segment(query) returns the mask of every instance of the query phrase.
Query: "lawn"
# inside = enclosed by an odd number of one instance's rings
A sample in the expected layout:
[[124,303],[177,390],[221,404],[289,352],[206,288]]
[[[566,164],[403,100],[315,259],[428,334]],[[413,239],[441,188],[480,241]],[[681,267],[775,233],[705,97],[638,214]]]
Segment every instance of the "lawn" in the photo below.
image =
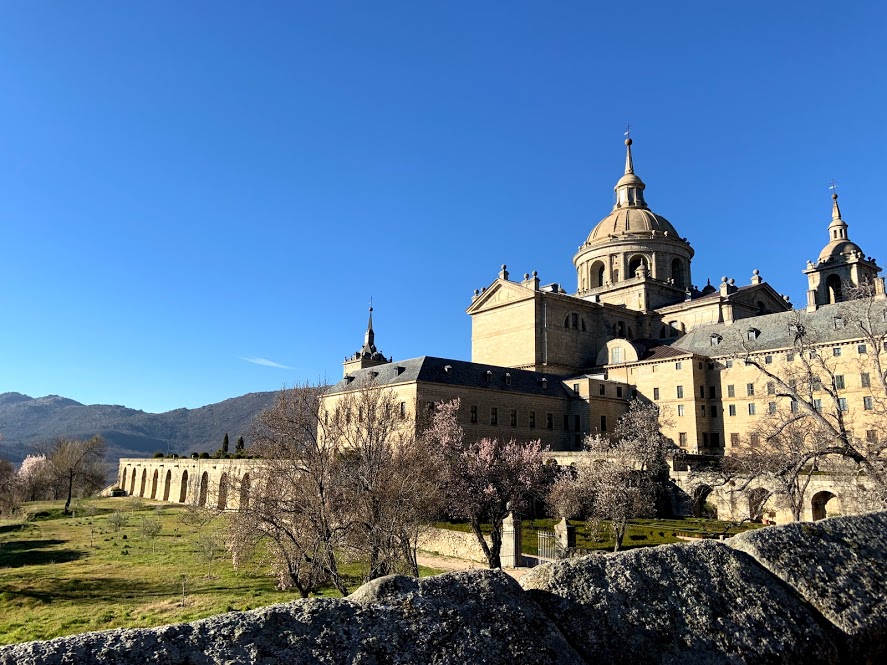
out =
[[[204,546],[225,527],[224,516],[206,523],[195,523],[181,505],[123,498],[105,498],[80,503],[75,517],[62,516],[62,502],[26,504],[30,518],[16,521],[0,520],[0,644],[48,638],[87,631],[123,627],[146,627],[201,618],[228,611],[244,610],[298,598],[297,592],[276,590],[276,582],[262,562],[250,562],[235,572],[230,559],[221,548],[211,565]],[[143,522],[158,519],[162,528],[154,541],[144,534]],[[360,567],[348,568],[350,588],[360,585]],[[127,518],[126,524],[114,529],[120,514]],[[422,574],[433,574],[440,571],[422,569]],[[338,596],[332,589],[323,595]]]
[[[682,519],[640,519],[630,520],[622,546],[622,550],[683,541],[679,536],[690,537],[711,537],[725,532],[729,536],[761,525],[744,523],[741,527],[728,522],[699,518],[686,518]],[[577,548],[591,550],[613,550],[613,544],[609,522],[602,522],[599,529],[592,534],[585,522],[580,520],[571,520],[570,524],[576,527]],[[538,531],[554,531],[555,520],[543,518],[522,521],[522,550],[524,554],[534,555],[538,554]],[[464,522],[439,522],[437,527],[466,532],[470,532],[470,526]],[[489,533],[489,524],[483,524],[482,531]]]

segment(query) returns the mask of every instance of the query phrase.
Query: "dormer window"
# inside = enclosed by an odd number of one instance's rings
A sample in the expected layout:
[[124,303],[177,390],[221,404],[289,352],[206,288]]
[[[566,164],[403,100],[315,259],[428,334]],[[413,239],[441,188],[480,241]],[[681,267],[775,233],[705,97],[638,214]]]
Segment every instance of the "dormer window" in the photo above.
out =
[[753,328],[749,328],[746,332],[746,339],[749,341],[754,341],[760,334],[760,330]]
[[714,333],[710,335],[710,345],[713,346],[717,346],[721,343],[723,339],[721,335]]
[[445,373],[449,374],[452,370],[453,369],[451,365],[445,365],[444,368],[443,367]]
[[492,381],[493,374],[491,370],[487,370],[484,376],[485,376],[486,382],[489,383]]
[[846,324],[845,319],[841,316],[835,316],[834,319],[834,327],[836,330],[845,328]]
[[541,385],[543,389],[547,389],[548,385],[548,381],[546,377],[543,377],[541,380]]
[[511,384],[512,378],[510,373],[506,373],[505,376],[505,384],[508,386],[512,385]]

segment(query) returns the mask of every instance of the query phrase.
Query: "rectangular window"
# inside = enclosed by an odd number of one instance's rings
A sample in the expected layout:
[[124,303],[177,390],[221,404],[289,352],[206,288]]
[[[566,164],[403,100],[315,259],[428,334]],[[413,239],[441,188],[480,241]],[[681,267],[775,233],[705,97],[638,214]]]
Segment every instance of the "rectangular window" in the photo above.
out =
[[792,413],[797,413],[799,409],[797,400],[791,400],[790,405],[790,409]]
[[720,444],[719,433],[711,433],[710,437],[711,443],[712,448],[716,448],[720,447]]
[[716,418],[717,416],[717,407],[711,405],[710,410],[710,414],[711,418]]
[[832,351],[832,355],[835,357],[841,356],[841,348],[839,347],[833,347]]
[[400,402],[400,416],[405,418],[406,414],[406,403],[404,402]]
[[750,442],[752,446],[756,446],[760,444],[760,435],[756,433],[754,433],[750,435]]
[[600,418],[600,430],[603,434],[607,432],[607,420],[605,415],[601,415]]
[[700,399],[705,399],[705,386],[700,386]]
[[581,429],[581,422],[580,415],[574,415],[574,431],[579,432]]
[[739,445],[739,434],[737,433],[731,433],[730,436],[730,443],[731,447],[735,447]]
[[599,394],[601,395],[605,395],[605,383],[604,385],[603,383],[599,385]]
[[766,355],[764,359],[765,364],[772,364],[773,360],[773,359],[772,355]]
[[580,386],[578,383],[574,383],[576,384],[573,384],[573,390],[574,394],[579,394],[580,390]]
[[791,392],[796,392],[797,390],[797,381],[794,379],[789,379],[788,384],[789,388]]
[[530,411],[528,417],[529,423],[529,427],[531,428],[535,428],[536,426],[536,416],[535,411]]
[[675,364],[675,369],[677,370],[681,370],[682,368],[682,363],[681,361],[677,361]]
[[862,373],[860,376],[860,381],[861,387],[865,388],[870,387],[870,378],[868,373]]
[[611,349],[611,364],[618,364],[622,362],[622,347],[615,347]]
[[838,403],[839,409],[840,411],[845,412],[848,410],[846,398],[840,398],[838,399],[839,405]]
[[845,387],[844,375],[834,375],[834,385],[836,389],[844,389]]
[[870,396],[864,396],[863,399],[864,406],[864,410],[872,410],[873,408],[873,398]]
[[551,413],[547,413],[546,416],[546,428],[550,430],[554,429],[553,428],[553,416]]
[[653,399],[655,400],[659,400],[660,398],[659,391],[659,387],[655,387],[653,390]]
[[752,396],[755,394],[754,385],[753,383],[748,383],[747,386],[747,396]]
[[510,425],[513,427],[517,426],[517,410],[515,409],[511,409],[510,418]]
[[860,344],[857,346],[857,350],[858,354],[867,354],[867,345],[865,344]]
[[769,402],[768,405],[768,413],[772,415],[776,413],[777,411],[777,403],[775,402]]
[[478,408],[475,404],[470,407],[470,422],[475,425],[478,421]]
[[704,448],[708,448],[709,444],[709,433],[705,432],[704,434],[703,432],[703,446]]
[[682,447],[686,447],[687,445],[687,433],[685,432],[680,432],[679,435],[679,446]]
[[684,416],[685,414],[685,410],[684,405],[678,405],[677,408],[677,415],[680,416]]
[[877,430],[866,430],[866,441],[870,443],[878,443],[878,435]]
[[735,387],[732,383],[727,386],[728,393],[728,397],[732,398],[735,397]]
[[706,409],[705,405],[701,405],[700,410],[701,408],[701,415],[705,417]]
[[787,352],[786,355],[786,362],[793,362],[794,358],[794,353],[792,352]]
[[676,389],[676,396],[678,399],[682,399],[684,395],[683,394],[683,386],[677,386]]
[[733,359],[727,359],[725,365],[726,363],[726,368],[732,368],[733,366]]
[[710,386],[709,389],[709,398],[713,400],[716,399],[716,387],[714,386]]
[[569,415],[564,413],[563,418],[563,430],[568,432],[569,428]]
[[818,391],[822,389],[821,379],[818,377],[814,377],[811,381],[811,390],[816,391]]
[[817,350],[814,349],[809,351],[809,357],[810,359],[814,359],[818,357],[818,353]]
[[756,407],[755,403],[749,403],[748,406],[748,415],[756,415]]
[[767,382],[766,389],[767,387],[767,394],[770,395],[774,395],[775,393],[775,382],[769,381],[771,382]]
[[729,405],[728,406],[728,412],[729,416],[736,416],[736,406],[735,404],[731,404]]
[[814,399],[813,402],[813,406],[814,410],[819,411],[821,412],[822,408],[822,400],[820,399]]
[[617,386],[616,389],[616,394],[617,398],[621,398],[623,395],[623,389],[621,386]]
[[491,407],[490,414],[490,425],[498,425],[498,409],[495,407]]
[[511,384],[511,375],[510,373],[506,373],[505,376],[505,381],[506,385],[510,386]]

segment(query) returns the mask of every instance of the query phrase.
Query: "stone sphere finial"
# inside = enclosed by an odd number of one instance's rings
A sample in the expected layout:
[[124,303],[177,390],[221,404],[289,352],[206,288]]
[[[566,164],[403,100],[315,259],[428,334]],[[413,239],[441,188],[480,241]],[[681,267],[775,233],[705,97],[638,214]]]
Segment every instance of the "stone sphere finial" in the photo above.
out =
[[523,278],[525,279],[523,280],[528,280],[530,276],[529,273],[524,273]]
[[631,138],[626,138],[624,142],[626,146],[631,146],[633,142]]
[[507,268],[506,264],[502,264],[501,266],[501,270],[503,270],[503,271],[507,269]]
[[727,276],[722,276],[721,281],[722,283],[726,283],[728,279]]
[[760,272],[758,269],[754,269],[753,271],[753,275],[755,276],[759,276]]
[[838,198],[838,194],[836,192],[831,195],[831,196],[833,200],[837,200]]

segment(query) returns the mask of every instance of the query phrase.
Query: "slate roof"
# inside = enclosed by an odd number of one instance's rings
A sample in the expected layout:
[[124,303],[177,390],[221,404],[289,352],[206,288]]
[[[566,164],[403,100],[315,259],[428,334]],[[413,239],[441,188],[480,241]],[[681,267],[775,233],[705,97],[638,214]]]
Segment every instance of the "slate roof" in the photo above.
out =
[[[553,397],[568,397],[574,394],[562,384],[563,377],[519,369],[427,356],[388,363],[350,373],[354,380],[350,382],[344,378],[331,387],[329,393],[341,392],[353,388],[361,380],[372,377],[377,385],[383,386],[414,382],[422,382],[456,386],[499,390],[506,392],[529,394]],[[543,388],[542,377],[548,378],[547,388]],[[510,374],[511,380],[510,385],[506,383],[506,374]]]
[[[710,357],[742,353],[746,349],[760,351],[793,347],[796,334],[789,327],[797,321],[803,328],[810,344],[824,344],[844,342],[861,339],[861,333],[854,322],[859,320],[858,309],[861,305],[859,300],[822,306],[814,312],[795,310],[741,319],[729,325],[723,323],[698,326],[670,345],[675,349]],[[887,330],[887,325],[881,314],[887,307],[885,301],[876,301],[874,305],[876,323],[875,330],[879,334]],[[751,328],[760,331],[754,340],[747,340],[747,333]],[[721,336],[720,344],[712,345],[712,334]],[[844,328],[836,324],[836,319],[844,319]]]

